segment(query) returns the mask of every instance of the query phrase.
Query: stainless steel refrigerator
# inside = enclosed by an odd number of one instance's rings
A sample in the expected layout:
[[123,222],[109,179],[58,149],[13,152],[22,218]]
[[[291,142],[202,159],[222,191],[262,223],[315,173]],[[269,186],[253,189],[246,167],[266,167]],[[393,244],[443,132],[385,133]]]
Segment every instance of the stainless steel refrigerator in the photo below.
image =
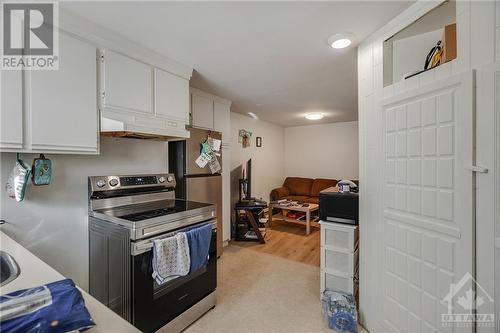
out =
[[[209,136],[215,139],[222,140],[222,134],[218,132],[200,129],[190,128],[190,138],[186,140],[169,142],[169,172],[174,173],[177,181],[176,194],[177,198],[200,202],[211,203],[217,205],[217,252],[219,256],[222,252],[222,182],[221,171],[212,174],[208,165],[201,169],[195,162],[200,155],[201,145]],[[217,157],[222,168],[222,155],[220,150],[221,157]]]

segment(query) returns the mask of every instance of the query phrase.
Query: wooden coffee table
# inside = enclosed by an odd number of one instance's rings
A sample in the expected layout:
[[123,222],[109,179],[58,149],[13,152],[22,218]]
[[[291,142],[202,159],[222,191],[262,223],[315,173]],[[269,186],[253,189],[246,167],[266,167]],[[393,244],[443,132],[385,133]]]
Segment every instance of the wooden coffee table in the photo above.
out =
[[[270,203],[269,206],[269,222],[271,227],[272,222],[274,218],[283,220],[283,221],[303,224],[305,222],[306,226],[306,235],[310,235],[311,217],[311,212],[317,211],[320,205],[310,203],[307,207],[303,207],[300,203],[296,205],[290,206],[280,204],[276,204]],[[301,220],[289,218],[286,215],[288,211],[305,212],[305,221]],[[273,214],[273,208],[281,210],[281,214]]]

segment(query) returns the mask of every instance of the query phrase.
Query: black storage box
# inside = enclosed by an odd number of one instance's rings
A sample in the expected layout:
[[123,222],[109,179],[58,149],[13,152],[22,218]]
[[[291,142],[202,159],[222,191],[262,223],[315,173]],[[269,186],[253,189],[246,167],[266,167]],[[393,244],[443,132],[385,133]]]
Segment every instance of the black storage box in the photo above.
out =
[[320,220],[325,221],[356,225],[357,225],[359,220],[359,198],[357,193],[346,192],[342,193],[336,191],[335,187],[331,187],[320,192],[319,197],[319,208]]

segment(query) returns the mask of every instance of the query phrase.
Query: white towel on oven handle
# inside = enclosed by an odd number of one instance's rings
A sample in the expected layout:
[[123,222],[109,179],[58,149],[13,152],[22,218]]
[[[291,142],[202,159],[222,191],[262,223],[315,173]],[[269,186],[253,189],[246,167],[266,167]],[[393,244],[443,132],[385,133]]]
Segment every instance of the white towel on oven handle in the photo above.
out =
[[153,272],[152,276],[159,285],[172,280],[178,277],[187,275],[189,273],[190,265],[190,261],[189,246],[186,234],[182,232],[180,232],[172,236],[162,239],[153,240],[153,258],[152,260]]

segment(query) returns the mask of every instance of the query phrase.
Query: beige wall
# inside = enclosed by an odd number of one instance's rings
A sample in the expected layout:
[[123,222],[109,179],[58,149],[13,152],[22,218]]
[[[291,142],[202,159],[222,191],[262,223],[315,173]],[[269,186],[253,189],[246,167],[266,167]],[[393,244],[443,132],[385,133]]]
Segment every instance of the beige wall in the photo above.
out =
[[286,176],[296,176],[316,178],[353,179],[358,179],[358,121],[348,122],[293,127],[285,128],[285,155],[284,164]]
[[[46,154],[52,160],[53,172],[51,184],[47,186],[38,186],[28,185],[25,200],[19,203],[7,197],[3,188],[14,165],[16,157],[14,153],[0,153],[0,159],[0,217],[8,222],[0,228],[9,235],[63,275],[73,279],[78,285],[86,289],[88,285],[88,192],[87,177],[93,175],[148,173],[167,172],[167,143],[142,140],[101,138],[100,155],[66,155]],[[21,154],[22,159],[30,165],[36,154]]]
[[[252,158],[252,196],[269,200],[269,194],[272,189],[281,185],[284,179],[284,128],[273,124],[236,113],[231,112],[230,118],[231,122],[231,171],[240,165],[245,165],[248,159]],[[243,149],[241,143],[238,143],[238,133],[239,129],[245,129],[253,133],[250,147]],[[258,149],[255,145],[255,138],[258,136],[262,137],[262,147]]]

